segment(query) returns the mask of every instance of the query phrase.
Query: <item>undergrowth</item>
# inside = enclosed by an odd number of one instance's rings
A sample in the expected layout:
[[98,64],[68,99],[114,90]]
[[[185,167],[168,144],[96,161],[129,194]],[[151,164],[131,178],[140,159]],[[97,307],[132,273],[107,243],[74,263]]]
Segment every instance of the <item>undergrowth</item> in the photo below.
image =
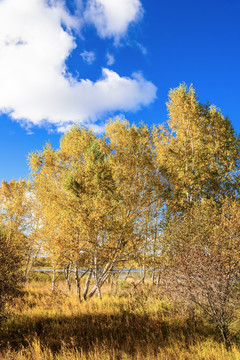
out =
[[[74,294],[68,294],[63,284],[59,283],[55,293],[51,293],[49,283],[32,281],[26,288],[22,297],[17,299],[14,304],[8,307],[8,315],[1,320],[0,346],[1,350],[0,359],[7,360],[51,360],[75,359],[90,360],[145,359],[180,360],[240,360],[240,353],[239,342],[236,335],[229,351],[224,348],[219,335],[212,324],[205,318],[199,309],[165,299],[153,288],[148,285],[136,289],[130,284],[120,282],[114,291],[110,292],[110,287],[105,287],[102,301],[96,298],[80,303]],[[239,330],[235,326],[234,331],[235,336]]]

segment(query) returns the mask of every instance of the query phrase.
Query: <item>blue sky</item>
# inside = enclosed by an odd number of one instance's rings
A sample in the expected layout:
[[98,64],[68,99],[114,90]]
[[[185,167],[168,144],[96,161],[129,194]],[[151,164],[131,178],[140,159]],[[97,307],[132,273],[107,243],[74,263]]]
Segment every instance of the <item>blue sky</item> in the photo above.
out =
[[0,179],[10,180],[28,176],[27,155],[33,151],[40,150],[48,140],[56,149],[63,133],[73,121],[90,127],[99,134],[103,131],[105,122],[108,118],[120,115],[135,123],[142,121],[150,125],[165,122],[167,118],[166,107],[167,95],[170,88],[176,87],[182,82],[193,85],[202,103],[208,101],[221,109],[223,114],[229,116],[236,131],[240,133],[239,99],[240,65],[240,4],[238,0],[213,0],[209,1],[171,0],[166,1],[142,0],[69,0],[65,1],[25,0],[0,0],[0,156]]

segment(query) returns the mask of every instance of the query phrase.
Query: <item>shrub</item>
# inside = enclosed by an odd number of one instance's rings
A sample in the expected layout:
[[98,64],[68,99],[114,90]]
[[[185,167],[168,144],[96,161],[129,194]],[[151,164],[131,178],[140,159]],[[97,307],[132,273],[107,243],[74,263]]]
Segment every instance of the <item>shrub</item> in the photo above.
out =
[[15,236],[10,236],[0,227],[0,314],[3,313],[4,308],[7,301],[9,301],[19,294],[23,278],[22,267],[22,255],[20,250],[15,240]]

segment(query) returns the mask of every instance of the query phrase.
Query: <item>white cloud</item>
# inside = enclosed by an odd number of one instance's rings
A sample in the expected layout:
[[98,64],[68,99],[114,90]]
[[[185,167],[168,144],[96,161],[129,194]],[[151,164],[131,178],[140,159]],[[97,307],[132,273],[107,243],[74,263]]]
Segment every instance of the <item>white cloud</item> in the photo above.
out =
[[[102,135],[105,131],[105,126],[104,122],[103,124],[85,123],[87,124],[83,124],[85,128],[87,128],[91,129],[94,133],[98,135]],[[72,126],[74,124],[70,123],[68,124],[66,123],[57,127],[57,129],[59,133],[64,133],[69,130]]]
[[71,31],[77,28],[79,21],[73,16],[69,14],[60,1],[51,1],[50,7],[45,0],[0,0],[0,111],[11,114],[11,118],[38,125],[45,122],[53,124],[60,128],[66,126],[72,122],[78,122],[82,124],[92,123],[108,112],[135,110],[152,102],[156,95],[156,87],[137,73],[131,77],[121,77],[116,73],[107,69],[103,69],[103,76],[96,82],[87,79],[77,80],[67,73],[65,62],[76,46],[75,39]]
[[80,55],[83,59],[85,61],[89,64],[91,64],[96,60],[95,53],[93,51],[89,51],[85,50],[84,51],[80,53]]
[[105,124],[100,125],[96,124],[90,124],[89,128],[97,135],[102,135],[105,131]]
[[136,42],[136,44],[139,49],[142,53],[143,55],[147,55],[147,51],[146,47],[141,44],[142,43]]
[[114,38],[117,43],[121,37],[125,35],[130,24],[139,20],[142,16],[143,10],[140,0],[88,0],[87,7],[85,14],[85,17],[89,23],[91,23],[95,26],[97,30],[99,35],[103,38]]
[[108,53],[106,54],[107,64],[109,66],[110,66],[114,64],[115,60],[114,56],[112,54]]

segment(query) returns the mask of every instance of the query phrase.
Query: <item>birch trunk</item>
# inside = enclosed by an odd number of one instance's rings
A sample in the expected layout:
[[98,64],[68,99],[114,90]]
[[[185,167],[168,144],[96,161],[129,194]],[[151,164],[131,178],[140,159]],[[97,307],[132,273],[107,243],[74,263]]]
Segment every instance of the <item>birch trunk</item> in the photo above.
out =
[[[34,255],[34,256],[31,257],[31,254],[28,254],[28,255],[26,263],[26,268],[24,274],[24,282],[26,283],[28,279],[29,273],[30,273],[37,258],[39,254],[41,247],[40,245],[39,247]],[[32,258],[32,262],[31,260]]]
[[158,288],[160,285],[161,271],[159,271],[157,279],[157,283],[156,284]]
[[83,297],[85,301],[87,298],[87,296],[88,292],[91,279],[93,271],[92,267],[91,269],[90,267],[89,271],[85,284],[84,290],[83,293]]
[[95,285],[89,294],[88,298],[89,297],[90,298],[94,295],[98,288],[99,286],[100,290],[102,286],[107,279],[110,273],[113,268],[117,258],[119,254],[119,248],[118,248],[115,253],[111,261],[108,262],[102,272],[100,278],[98,278],[98,286],[96,283]]
[[132,265],[131,265],[124,279],[126,281],[132,269]]
[[144,258],[143,269],[141,281],[144,285],[145,282],[146,272],[145,260],[145,256]]
[[100,284],[99,281],[98,264],[97,253],[94,257],[94,268],[95,280],[95,284],[99,300],[100,299],[102,299],[101,290]]
[[69,261],[69,262],[65,269],[64,268],[64,273],[68,288],[69,292],[71,291],[71,284],[70,280],[71,268],[71,261]]
[[56,291],[55,290],[56,278],[56,272],[55,267],[53,267],[52,276],[52,292]]
[[80,302],[81,302],[81,288],[80,283],[79,270],[77,264],[75,264],[75,276],[76,290],[76,294]]

